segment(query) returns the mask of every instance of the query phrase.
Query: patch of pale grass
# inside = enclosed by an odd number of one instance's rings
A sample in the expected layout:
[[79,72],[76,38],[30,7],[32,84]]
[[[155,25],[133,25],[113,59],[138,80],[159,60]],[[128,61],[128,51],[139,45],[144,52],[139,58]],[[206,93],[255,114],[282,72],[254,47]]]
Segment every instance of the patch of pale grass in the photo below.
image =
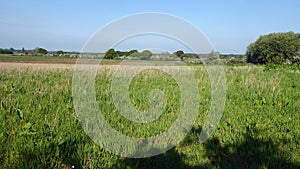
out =
[[74,65],[70,64],[55,64],[37,63],[20,63],[4,62],[0,62],[0,69],[1,71],[8,70],[24,70],[28,69],[33,70],[56,70],[73,69],[74,67]]

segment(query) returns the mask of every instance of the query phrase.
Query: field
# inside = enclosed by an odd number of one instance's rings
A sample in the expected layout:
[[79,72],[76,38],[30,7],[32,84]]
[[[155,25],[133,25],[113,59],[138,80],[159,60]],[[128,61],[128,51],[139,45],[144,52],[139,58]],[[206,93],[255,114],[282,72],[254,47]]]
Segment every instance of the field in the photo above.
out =
[[[266,70],[261,66],[248,65],[244,66],[225,66],[227,92],[225,109],[220,122],[212,137],[204,143],[199,144],[199,136],[205,118],[210,108],[211,96],[210,82],[204,66],[191,66],[197,82],[200,96],[199,115],[191,130],[184,140],[166,153],[156,156],[138,159],[121,157],[108,152],[93,142],[84,132],[81,125],[76,117],[72,94],[72,81],[74,60],[52,60],[49,65],[46,58],[37,63],[35,57],[31,60],[17,59],[5,59],[0,57],[0,121],[0,168],[140,168],[300,168],[300,75],[299,71],[283,68]],[[118,113],[110,92],[112,74],[117,68],[113,65],[118,63],[106,61],[107,65],[98,71],[95,84],[96,98],[98,106],[107,121],[113,128],[126,135],[136,137],[146,137],[159,134],[170,127],[177,117],[180,106],[180,91],[176,82],[169,76],[157,70],[150,70],[139,73],[130,84],[129,92],[131,101],[135,108],[142,111],[149,108],[148,94],[152,90],[158,88],[165,92],[167,102],[165,111],[157,121],[144,124],[129,121]]]

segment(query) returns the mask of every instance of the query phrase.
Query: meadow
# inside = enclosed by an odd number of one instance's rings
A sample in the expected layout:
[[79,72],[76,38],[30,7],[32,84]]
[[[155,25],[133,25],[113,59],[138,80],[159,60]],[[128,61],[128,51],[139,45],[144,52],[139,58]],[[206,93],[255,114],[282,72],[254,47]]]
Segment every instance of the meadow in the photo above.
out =
[[[114,155],[96,144],[87,136],[77,118],[74,107],[72,93],[72,81],[73,71],[72,66],[57,69],[53,63],[51,68],[42,67],[35,69],[32,65],[27,67],[25,62],[22,70],[12,66],[2,67],[0,74],[0,168],[300,168],[300,71],[287,68],[266,69],[262,66],[247,65],[241,66],[225,66],[227,94],[224,112],[220,122],[214,134],[205,143],[199,144],[199,136],[205,118],[210,108],[211,94],[209,77],[203,65],[197,65],[191,66],[197,82],[200,96],[199,115],[191,130],[184,140],[170,150],[160,155],[146,158],[127,158]],[[178,114],[180,106],[180,90],[173,78],[157,70],[150,70],[139,73],[132,81],[129,88],[131,102],[137,110],[145,110],[149,109],[148,95],[151,90],[158,88],[164,92],[168,101],[164,112],[159,119],[153,122],[144,124],[129,121],[118,113],[114,104],[110,89],[112,74],[115,70],[114,66],[107,66],[97,72],[95,87],[97,104],[109,124],[116,130],[126,135],[134,137],[146,137],[159,134],[171,126]]]

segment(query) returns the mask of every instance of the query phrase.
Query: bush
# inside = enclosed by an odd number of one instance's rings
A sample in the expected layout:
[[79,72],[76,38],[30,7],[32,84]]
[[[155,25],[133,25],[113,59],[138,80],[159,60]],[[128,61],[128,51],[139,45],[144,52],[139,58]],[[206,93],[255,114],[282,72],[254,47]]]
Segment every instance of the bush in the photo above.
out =
[[289,32],[285,33],[272,33],[267,35],[261,36],[253,43],[248,46],[246,54],[247,58],[247,62],[257,64],[264,64],[268,63],[281,64],[287,61],[288,61],[292,60],[295,56],[299,55],[300,45],[300,34],[297,34],[292,32]]
[[232,57],[228,59],[226,59],[226,64],[229,65],[243,65],[247,63],[245,57]]

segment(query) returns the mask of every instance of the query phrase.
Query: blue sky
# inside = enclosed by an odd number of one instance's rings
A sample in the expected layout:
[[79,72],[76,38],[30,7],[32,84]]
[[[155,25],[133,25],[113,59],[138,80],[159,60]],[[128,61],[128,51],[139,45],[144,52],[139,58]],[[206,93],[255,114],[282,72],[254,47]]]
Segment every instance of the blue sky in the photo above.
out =
[[[18,49],[23,47],[27,49],[38,47],[43,47],[50,50],[80,51],[87,40],[98,30],[118,18],[138,13],[149,12],[160,12],[177,16],[184,19],[198,28],[208,37],[218,51],[222,53],[245,53],[247,45],[255,40],[261,35],[273,32],[284,32],[289,31],[300,32],[300,12],[299,8],[300,4],[300,0],[230,0],[207,0],[181,1],[155,0],[149,1],[141,0],[135,1],[131,0],[89,1],[61,0],[43,1],[29,0],[25,1],[9,0],[1,0],[0,13],[0,48],[8,48],[12,47]],[[161,49],[167,50],[172,53],[176,48],[175,42],[173,47],[161,45]],[[135,47],[128,44],[127,48],[141,49],[146,48],[144,43],[141,47],[137,42]]]

